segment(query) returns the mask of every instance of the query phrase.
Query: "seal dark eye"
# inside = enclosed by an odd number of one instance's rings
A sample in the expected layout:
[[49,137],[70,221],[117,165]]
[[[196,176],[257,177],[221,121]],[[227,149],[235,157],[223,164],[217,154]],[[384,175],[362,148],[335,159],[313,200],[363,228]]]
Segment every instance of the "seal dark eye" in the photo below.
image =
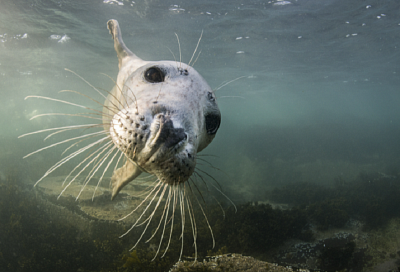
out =
[[220,125],[221,120],[221,116],[218,114],[207,114],[205,117],[206,124],[206,128],[207,134],[212,135],[216,134],[217,131]]
[[145,71],[144,76],[145,80],[151,83],[159,83],[164,81],[165,77],[165,75],[163,71],[157,67],[151,67]]

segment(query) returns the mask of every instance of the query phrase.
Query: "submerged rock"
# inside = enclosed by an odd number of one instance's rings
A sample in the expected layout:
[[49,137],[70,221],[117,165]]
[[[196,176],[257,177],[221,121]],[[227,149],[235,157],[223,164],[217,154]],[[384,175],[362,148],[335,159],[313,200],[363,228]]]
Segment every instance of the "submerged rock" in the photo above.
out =
[[[288,267],[279,266],[276,264],[266,262],[258,260],[252,257],[247,256],[243,256],[240,254],[226,254],[222,255],[206,258],[203,262],[194,261],[188,261],[178,262],[169,272],[180,272],[203,271],[214,271],[237,272],[265,272],[269,271],[284,272],[289,272],[294,270]],[[300,271],[310,271],[304,269]]]

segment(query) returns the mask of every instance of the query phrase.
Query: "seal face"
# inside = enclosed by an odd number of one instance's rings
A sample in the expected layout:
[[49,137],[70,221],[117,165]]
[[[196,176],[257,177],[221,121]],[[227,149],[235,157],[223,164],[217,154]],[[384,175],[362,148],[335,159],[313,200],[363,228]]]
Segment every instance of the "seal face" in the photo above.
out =
[[107,25],[114,40],[114,46],[118,56],[120,69],[116,85],[106,99],[103,110],[103,124],[110,124],[109,129],[111,138],[114,143],[125,155],[128,159],[125,165],[114,172],[112,178],[112,198],[114,198],[123,187],[143,172],[153,174],[163,183],[172,185],[186,182],[194,171],[196,164],[196,154],[202,150],[213,140],[221,122],[221,115],[213,91],[206,82],[195,69],[186,64],[170,61],[159,61],[151,62],[140,59],[129,50],[123,42],[117,20],[110,20]]

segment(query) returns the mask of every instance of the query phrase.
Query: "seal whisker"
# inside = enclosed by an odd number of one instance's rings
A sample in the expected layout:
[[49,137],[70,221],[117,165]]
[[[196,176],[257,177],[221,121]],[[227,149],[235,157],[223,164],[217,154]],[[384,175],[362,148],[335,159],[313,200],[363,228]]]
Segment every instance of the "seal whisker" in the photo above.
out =
[[173,203],[171,219],[171,225],[169,237],[167,245],[163,254],[161,257],[162,258],[163,258],[168,250],[168,249],[170,245],[173,229],[175,213],[176,206],[177,202],[177,198],[176,193],[178,186],[174,185],[171,185],[172,189],[173,189],[172,194],[173,194],[172,199],[173,197]]
[[58,145],[71,141],[78,139],[79,139],[93,135],[99,135],[104,133],[104,131],[99,131],[101,132],[96,132],[79,136],[67,139],[68,140],[61,141],[50,145],[39,149],[24,156],[23,158],[26,158],[34,154],[38,153],[42,151]]
[[[59,113],[46,113],[44,114],[39,114],[34,116],[29,119],[30,121],[37,118],[45,116],[58,116],[56,115],[65,116],[69,116],[82,117],[92,119],[98,120],[102,120],[102,118],[98,118],[90,116],[83,115],[86,114],[97,114],[95,113],[79,113],[75,114]],[[99,113],[98,115],[100,115]]]
[[245,99],[245,97],[239,96],[221,96],[217,98],[222,98],[220,99],[225,98],[236,98]]
[[180,58],[179,59],[180,64],[179,69],[181,69],[182,64],[181,60],[182,62],[181,48],[179,38],[177,33],[175,33],[175,35],[177,39],[179,51]]
[[[194,211],[189,197],[186,197],[186,200],[188,208],[188,212],[191,224],[192,230],[193,240],[193,245],[195,249],[195,262],[197,259],[197,228],[195,219],[194,215]],[[187,184],[190,186],[190,183]],[[191,193],[193,193],[192,190]]]
[[[148,221],[147,225],[146,225],[144,230],[143,230],[141,235],[134,246],[131,249],[131,250],[136,247],[141,240],[147,229],[155,213],[158,208],[160,203],[163,198],[165,192],[168,186],[167,184],[166,184],[162,186],[163,188],[163,189],[155,206],[153,212],[149,215],[148,220]],[[142,225],[144,223],[143,221]],[[157,193],[156,196],[158,193],[157,191]],[[160,188],[161,190],[161,187]]]
[[238,77],[234,79],[222,84],[222,85],[218,87],[213,91],[215,92],[228,85],[229,84],[234,82],[242,78],[246,77],[248,76],[242,76]]
[[[127,231],[122,235],[119,237],[121,238],[123,237],[131,231],[137,225],[144,215],[153,202],[155,198],[158,194],[163,186],[161,184],[158,186],[158,190],[155,192],[153,197],[152,198],[149,202],[149,203],[145,208],[141,214],[135,222],[128,231]],[[138,244],[136,243],[130,250],[132,250]],[[150,193],[149,196],[151,195]]]
[[212,248],[216,247],[215,246],[215,241],[213,232],[210,224],[201,204],[198,200],[197,196],[194,193],[194,198],[195,198],[202,212],[207,224],[210,231],[210,232],[212,239],[213,243],[213,247]]
[[53,98],[49,97],[41,96],[32,95],[30,96],[25,97],[25,100],[29,98],[37,98],[47,100],[49,100],[66,104],[82,108],[93,111],[103,114],[103,112],[97,110],[81,105],[67,101]]
[[178,67],[179,69],[178,64],[176,60],[175,56],[171,49],[168,47],[167,48],[171,53],[172,54],[178,70]]
[[105,99],[107,99],[107,97],[101,93],[98,89],[91,84],[82,77],[75,72],[69,69],[65,68],[65,70],[72,73],[78,77],[88,85],[91,87]]
[[57,130],[61,130],[69,128],[84,128],[88,126],[96,125],[98,124],[85,124],[81,125],[77,125],[71,126],[60,127],[45,129],[40,130],[28,133],[18,136],[18,138],[21,138],[26,136],[40,133],[50,131]]
[[[125,84],[124,86],[128,88],[133,96],[134,96],[134,100],[136,109],[138,114],[139,114],[138,106],[137,104],[137,100],[136,96],[131,88]],[[127,105],[129,104],[127,101]],[[126,109],[126,105],[124,108]]]
[[[167,208],[167,201],[164,206],[163,212],[158,225],[156,229],[154,231],[150,238],[145,241],[147,243],[153,239],[157,233],[162,223],[162,221],[165,215]],[[165,186],[165,190],[167,188],[169,189],[168,194],[169,196],[171,189],[168,187],[170,186]],[[168,197],[167,195],[167,199],[168,201]]]
[[[103,156],[96,164],[94,164],[92,169],[89,173],[84,181],[84,184],[81,189],[76,198],[77,201],[79,198],[79,197],[86,186],[90,181],[101,166],[106,158],[108,158],[108,155],[112,152],[113,148],[110,149],[112,150],[110,150],[105,154]],[[93,158],[81,171],[81,172],[76,175],[75,178],[81,174],[85,169],[102,155],[112,144],[114,143],[110,142],[105,145],[105,146],[100,148],[100,151],[102,148],[102,151],[98,153],[98,155]],[[72,179],[70,183],[72,183],[73,180]]]
[[220,188],[222,191],[222,188],[218,181],[211,175],[207,173],[208,172],[202,170],[198,168],[195,168],[200,171],[212,179]]
[[[133,214],[139,207],[143,205],[151,195],[158,187],[162,185],[162,183],[159,179],[158,182],[151,191],[139,205],[132,211],[130,213],[119,219],[117,220],[120,221],[121,221],[125,219],[129,216]],[[126,235],[130,230],[121,236],[120,237],[120,238]]]
[[[185,209],[184,196],[185,190],[180,188],[179,189],[181,190],[178,190],[179,196],[179,203],[181,214],[181,249],[179,259],[180,262],[181,260],[182,255],[183,251],[184,241],[184,236],[185,218]],[[179,187],[183,187],[184,185],[179,186],[178,184]]]
[[[162,222],[164,215],[165,211],[166,212],[164,220],[163,230],[161,235],[159,245],[155,255],[151,261],[152,261],[155,259],[159,252],[161,247],[164,236],[165,231],[166,227],[169,210],[170,205],[172,188],[169,185],[168,190],[169,188],[168,194],[164,208],[163,214],[160,220],[160,224]],[[156,230],[154,233],[151,238],[153,238],[155,234],[156,234],[159,227],[158,226]],[[150,239],[147,241],[146,241],[147,243]]]
[[203,33],[203,31],[202,29],[200,37],[198,41],[194,51],[190,60],[188,63],[187,68],[189,72],[190,69],[190,64],[193,59],[196,52],[200,43]]
[[[116,87],[117,87],[121,94],[123,94],[121,89],[120,87],[114,79],[108,75],[104,73],[99,73],[106,76],[113,81]],[[105,90],[103,90],[113,97],[119,103],[121,107],[124,107],[122,102],[118,99],[117,98],[112,92]],[[119,107],[113,103],[110,99],[107,98],[113,106],[117,109],[119,109]],[[128,103],[125,96],[123,95],[122,95],[125,101],[125,103]]]
[[[48,135],[42,140],[45,141],[51,137],[57,134],[69,131],[73,131],[71,130],[86,128],[84,129],[96,128],[94,127],[104,126],[101,124],[98,124],[90,126],[75,128],[71,128],[60,130],[59,130]],[[107,134],[107,132],[103,131],[104,134]]]
[[[108,143],[104,144],[101,148],[97,149],[93,152],[90,154],[77,165],[73,168],[64,180],[62,184],[63,187],[64,185],[67,180],[75,171],[77,169],[84,163],[93,156],[104,148],[104,149],[108,147],[110,143],[109,141]],[[67,186],[68,187],[71,182],[79,176],[81,172],[87,168],[92,162],[92,161],[86,165],[72,180]],[[83,152],[94,146],[94,145],[91,144],[83,148],[82,152],[80,152],[74,155],[73,157]],[[99,144],[104,141],[104,138],[95,142],[97,146],[98,143]],[[61,192],[60,196],[62,194]],[[68,159],[71,159],[72,157],[71,158]]]
[[97,141],[78,150],[63,158],[48,169],[44,175],[36,182],[34,186],[36,186],[41,180],[54,171],[59,167],[74,157],[85,151],[95,145],[100,143],[106,139],[107,138],[104,138]]
[[[202,50],[200,50],[196,58],[191,67],[193,67],[199,58],[200,54],[201,54]],[[189,67],[189,69],[190,69],[190,68]],[[189,71],[189,70],[188,69],[188,71]]]
[[[210,183],[211,187],[212,186],[221,194],[234,206],[235,210],[235,212],[237,212],[237,208],[235,204],[233,202],[227,195],[222,192],[222,190],[221,190],[214,185],[215,184]],[[222,206],[221,207],[222,209]]]
[[111,165],[115,158],[118,153],[118,149],[115,147],[113,147],[110,152],[110,155],[113,151],[117,150],[113,156],[109,161],[107,165],[104,169],[102,174],[94,190],[92,197],[92,202],[94,199],[94,197],[98,187],[102,180],[104,176],[110,165]]
[[[89,140],[89,139],[97,137],[99,135],[92,135],[94,136],[90,136],[86,138],[80,140],[73,143],[68,147],[61,153],[61,156],[65,154],[68,150],[82,142]],[[102,133],[106,134],[108,133],[104,132]],[[107,139],[107,137],[103,138],[106,139]]]

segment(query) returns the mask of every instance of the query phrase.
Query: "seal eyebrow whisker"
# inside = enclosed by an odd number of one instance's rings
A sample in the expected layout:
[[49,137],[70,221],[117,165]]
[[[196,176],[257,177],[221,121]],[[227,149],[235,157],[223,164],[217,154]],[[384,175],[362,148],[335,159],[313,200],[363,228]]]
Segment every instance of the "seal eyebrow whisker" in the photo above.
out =
[[196,52],[198,48],[200,42],[202,38],[203,32],[203,31],[202,29],[200,37],[198,41],[194,51],[190,60],[188,63],[188,67],[187,68],[189,72],[190,69],[190,64],[193,59]]
[[218,87],[213,91],[215,92],[219,90],[227,85],[236,81],[242,78],[248,77],[246,76],[241,76],[239,77],[238,77],[234,79],[222,84],[222,85]]
[[191,67],[193,67],[195,63],[196,63],[202,51],[203,50],[200,50],[195,60],[192,65],[192,66],[189,67],[188,72],[189,72]]
[[178,70],[178,67],[179,69],[178,64],[176,60],[175,56],[171,49],[168,47],[167,48],[171,53],[172,54]]
[[182,65],[181,58],[181,48],[179,38],[177,33],[175,33],[178,43],[179,51],[180,58],[179,59],[180,64],[179,68],[180,70]]

